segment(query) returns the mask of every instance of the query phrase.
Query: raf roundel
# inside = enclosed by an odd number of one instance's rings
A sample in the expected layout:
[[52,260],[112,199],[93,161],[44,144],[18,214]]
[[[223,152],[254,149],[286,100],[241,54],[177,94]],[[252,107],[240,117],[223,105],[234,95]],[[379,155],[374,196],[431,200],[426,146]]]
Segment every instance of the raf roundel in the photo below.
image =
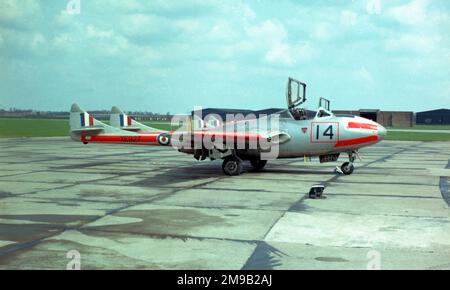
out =
[[158,136],[157,140],[160,145],[169,145],[170,141],[170,136],[167,134],[163,133]]

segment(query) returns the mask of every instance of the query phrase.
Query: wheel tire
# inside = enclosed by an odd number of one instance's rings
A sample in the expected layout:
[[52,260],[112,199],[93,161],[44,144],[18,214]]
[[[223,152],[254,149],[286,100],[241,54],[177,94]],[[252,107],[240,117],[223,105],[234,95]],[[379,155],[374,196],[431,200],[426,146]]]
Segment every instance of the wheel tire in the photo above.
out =
[[350,162],[346,162],[342,164],[341,168],[342,172],[346,175],[351,175],[354,170],[354,166]]
[[242,161],[241,159],[237,157],[231,156],[232,157],[227,157],[223,162],[222,167],[223,171],[226,175],[233,176],[240,175],[243,169]]
[[267,160],[255,159],[250,159],[250,162],[252,166],[255,169],[253,170],[259,171],[263,169],[267,163]]

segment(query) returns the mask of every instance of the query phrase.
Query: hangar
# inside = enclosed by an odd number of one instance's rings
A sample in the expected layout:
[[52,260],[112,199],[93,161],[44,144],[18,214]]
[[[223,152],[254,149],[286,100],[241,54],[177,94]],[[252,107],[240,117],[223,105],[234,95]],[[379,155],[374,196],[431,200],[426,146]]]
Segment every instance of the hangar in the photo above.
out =
[[[386,127],[412,127],[414,124],[414,112],[406,111],[384,111],[377,109],[362,109],[358,110],[333,110],[333,113],[338,114],[349,114],[365,118],[370,119]],[[276,112],[285,111],[285,109],[279,108],[274,108],[262,110],[252,110],[230,109],[208,108],[202,110],[202,115],[205,116],[209,114],[217,114],[224,120],[227,114],[237,114],[241,113],[245,116],[251,113],[257,115],[262,114],[266,114],[268,115]],[[312,119],[315,115],[316,111],[306,110],[307,116]],[[192,115],[195,112],[191,112]]]
[[361,109],[356,111],[348,110],[334,110],[333,112],[336,114],[349,114],[359,116],[365,118],[370,119],[386,127],[412,127],[414,123],[414,113],[407,111],[382,111],[378,109]]
[[439,125],[450,124],[450,109],[436,109],[438,110],[434,110],[419,112],[416,115],[416,123],[419,124],[434,124]]

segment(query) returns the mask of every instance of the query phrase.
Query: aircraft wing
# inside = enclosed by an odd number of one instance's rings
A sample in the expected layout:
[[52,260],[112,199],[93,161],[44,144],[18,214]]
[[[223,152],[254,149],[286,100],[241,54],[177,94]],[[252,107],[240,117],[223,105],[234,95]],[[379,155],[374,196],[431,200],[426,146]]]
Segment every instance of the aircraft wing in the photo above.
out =
[[217,130],[217,128],[211,129],[213,130],[194,131],[192,136],[199,138],[208,138],[211,140],[221,140],[224,144],[231,141],[238,142],[243,142],[247,143],[251,141],[263,141],[270,142],[273,144],[282,144],[290,140],[292,138],[288,133],[280,131],[258,130],[254,130],[246,132],[232,131],[225,131]]
[[292,137],[286,132],[280,131],[279,128],[274,128],[267,117],[254,120],[238,120],[229,122],[217,127],[200,130],[195,130],[192,132],[195,137],[209,138],[212,142],[216,140],[230,146],[230,141],[234,141],[235,143],[243,143],[256,142],[260,143],[281,144],[289,141]]

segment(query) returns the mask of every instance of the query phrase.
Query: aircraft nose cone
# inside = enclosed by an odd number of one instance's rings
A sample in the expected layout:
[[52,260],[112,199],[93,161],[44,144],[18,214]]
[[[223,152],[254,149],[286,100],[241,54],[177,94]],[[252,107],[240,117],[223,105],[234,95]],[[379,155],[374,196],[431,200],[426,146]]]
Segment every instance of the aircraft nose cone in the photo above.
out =
[[382,125],[378,125],[378,135],[380,140],[383,140],[385,137],[387,133],[387,131]]

